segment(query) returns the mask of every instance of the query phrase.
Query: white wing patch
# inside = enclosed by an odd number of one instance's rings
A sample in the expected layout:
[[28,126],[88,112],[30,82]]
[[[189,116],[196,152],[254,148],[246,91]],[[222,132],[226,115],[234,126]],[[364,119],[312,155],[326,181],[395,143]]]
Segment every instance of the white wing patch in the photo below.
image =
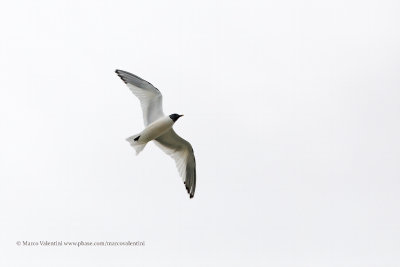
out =
[[169,155],[175,160],[176,166],[180,175],[191,198],[194,196],[195,189],[196,185],[196,166],[194,154],[192,147],[189,142],[180,137],[171,128],[168,132],[154,140],[157,146],[161,148],[165,153]]
[[120,78],[124,81],[132,92],[140,101],[142,109],[144,125],[146,126],[158,119],[164,116],[162,104],[162,95],[159,90],[150,83],[146,81],[135,75],[125,71],[120,70],[116,70],[116,72]]

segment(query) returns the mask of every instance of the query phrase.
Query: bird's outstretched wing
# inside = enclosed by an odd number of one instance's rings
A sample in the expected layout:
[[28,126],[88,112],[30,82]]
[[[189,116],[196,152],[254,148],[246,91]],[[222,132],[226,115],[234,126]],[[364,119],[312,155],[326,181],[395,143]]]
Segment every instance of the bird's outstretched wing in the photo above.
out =
[[146,81],[135,75],[125,71],[120,70],[116,70],[116,72],[120,78],[124,81],[133,93],[140,101],[143,113],[144,126],[146,126],[159,118],[164,116],[162,105],[162,95],[160,91],[150,83]]
[[189,142],[177,135],[173,129],[170,129],[169,131],[154,140],[157,146],[158,146],[166,153],[172,157],[175,161],[178,171],[184,182],[186,189],[189,194],[191,199],[194,196],[196,184],[196,164],[193,150],[191,145]]

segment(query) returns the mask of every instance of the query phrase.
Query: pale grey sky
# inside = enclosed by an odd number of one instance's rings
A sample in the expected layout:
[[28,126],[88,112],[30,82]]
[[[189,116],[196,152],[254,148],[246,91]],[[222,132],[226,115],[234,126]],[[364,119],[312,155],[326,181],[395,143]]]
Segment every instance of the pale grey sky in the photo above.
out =
[[[400,266],[400,164],[400,74],[400,3],[396,1],[43,1],[9,1],[0,8],[0,148],[0,233],[1,266],[304,266]],[[186,114],[175,126],[177,132],[192,143],[196,155],[198,180],[195,199],[189,200],[173,161],[154,145],[150,145],[137,157],[125,138],[140,131],[143,125],[139,102],[115,74],[116,67],[134,73],[153,83],[164,95],[164,112]],[[146,241],[145,247],[33,247],[17,246],[16,241]]]

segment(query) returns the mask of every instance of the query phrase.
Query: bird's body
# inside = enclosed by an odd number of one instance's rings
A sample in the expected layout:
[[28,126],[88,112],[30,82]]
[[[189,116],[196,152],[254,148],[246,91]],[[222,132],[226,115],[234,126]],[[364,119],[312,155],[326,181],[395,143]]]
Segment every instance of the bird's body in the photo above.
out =
[[169,130],[171,129],[174,123],[174,122],[169,116],[165,116],[158,119],[151,123],[141,132],[126,139],[131,144],[133,148],[135,148],[137,154],[139,154],[144,148],[147,143],[159,137],[164,134]]
[[196,164],[192,146],[185,140],[176,134],[172,127],[177,120],[182,116],[175,113],[165,117],[162,108],[162,96],[159,90],[146,81],[135,75],[121,70],[116,70],[117,74],[128,86],[131,90],[139,99],[142,107],[145,129],[139,133],[126,139],[136,151],[138,155],[144,148],[148,142],[152,141],[174,159],[180,175],[183,179],[187,191],[192,199],[194,195],[196,184]]
[[140,143],[146,143],[153,140],[162,135],[166,132],[171,129],[174,123],[172,119],[168,116],[166,116],[159,119],[158,119],[150,124],[140,133],[140,137],[137,141]]

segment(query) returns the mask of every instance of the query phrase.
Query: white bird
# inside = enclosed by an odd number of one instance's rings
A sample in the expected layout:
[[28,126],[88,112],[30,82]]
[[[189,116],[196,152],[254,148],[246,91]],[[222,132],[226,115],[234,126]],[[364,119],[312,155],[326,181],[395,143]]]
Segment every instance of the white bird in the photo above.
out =
[[157,146],[174,159],[180,175],[191,198],[194,196],[196,184],[196,166],[194,154],[191,144],[187,141],[176,134],[172,127],[177,120],[183,116],[175,113],[165,117],[162,106],[162,95],[160,91],[150,83],[131,73],[120,70],[115,70],[118,75],[127,85],[132,92],[140,101],[143,113],[143,117],[145,128],[143,131],[126,139],[138,154],[143,150],[147,143],[153,140]]

